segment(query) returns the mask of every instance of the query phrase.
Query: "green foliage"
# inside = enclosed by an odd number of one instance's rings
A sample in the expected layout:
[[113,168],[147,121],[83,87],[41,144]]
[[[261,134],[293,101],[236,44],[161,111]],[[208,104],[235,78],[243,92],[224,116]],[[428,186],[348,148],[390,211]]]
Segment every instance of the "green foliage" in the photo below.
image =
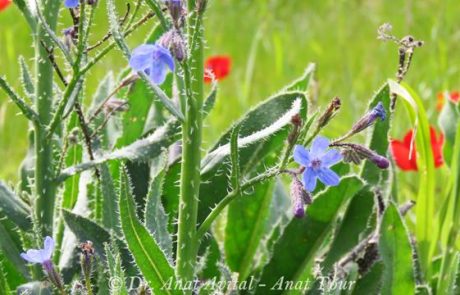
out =
[[29,217],[31,213],[30,208],[9,188],[2,182],[0,182],[0,211],[4,214],[19,227],[24,230],[29,230],[33,226]]
[[412,257],[412,251],[413,251],[406,227],[398,210],[394,204],[390,203],[383,216],[380,231],[379,249],[384,264],[382,288],[382,294],[415,294],[415,281]]
[[122,230],[129,249],[133,256],[137,266],[143,275],[150,287],[158,294],[181,294],[177,290],[165,288],[161,288],[168,285],[168,280],[171,280],[173,287],[175,282],[174,275],[174,271],[168,260],[156,241],[150,234],[146,227],[139,221],[137,217],[129,180],[124,169],[121,171],[121,182],[119,206]]

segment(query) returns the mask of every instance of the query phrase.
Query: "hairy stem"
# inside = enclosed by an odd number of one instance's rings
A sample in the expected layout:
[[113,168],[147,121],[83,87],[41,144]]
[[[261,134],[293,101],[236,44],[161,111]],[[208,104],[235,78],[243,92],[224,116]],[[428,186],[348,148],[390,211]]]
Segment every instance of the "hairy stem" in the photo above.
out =
[[[52,146],[47,138],[46,130],[42,126],[35,124],[35,152],[36,156],[35,169],[35,177],[36,209],[35,213],[43,235],[52,235],[53,229],[53,220],[55,200],[55,193],[56,187],[52,180],[53,170],[53,163]],[[48,57],[48,52],[41,44],[42,40],[49,48],[53,42],[42,26],[37,26],[35,44],[36,66],[36,91],[35,95],[36,99],[36,109],[43,125],[47,125],[51,120],[51,115],[53,96],[53,74],[54,68]],[[44,18],[51,29],[55,30],[60,1],[46,1],[44,9]]]
[[[201,27],[196,28],[192,25],[196,23],[196,18],[202,16],[194,14],[188,22],[189,37],[197,34],[197,41],[194,48],[191,48],[191,55],[188,61],[190,67],[185,67],[185,85],[187,89],[185,118],[182,128],[182,141],[183,145],[180,188],[180,198],[178,232],[177,260],[176,275],[183,281],[192,281],[193,279],[197,255],[197,247],[196,230],[200,182],[201,142],[202,144],[202,114],[201,110],[203,99],[203,77],[204,73],[203,58],[203,35]],[[195,0],[190,0],[188,3],[188,10],[192,12],[195,8]],[[197,32],[192,31],[197,28]]]

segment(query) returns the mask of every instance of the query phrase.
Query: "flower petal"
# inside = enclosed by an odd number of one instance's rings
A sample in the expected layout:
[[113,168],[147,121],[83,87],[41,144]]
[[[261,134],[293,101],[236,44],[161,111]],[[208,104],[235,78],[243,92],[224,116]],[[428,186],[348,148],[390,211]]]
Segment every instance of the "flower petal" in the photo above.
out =
[[43,262],[41,250],[31,249],[26,252],[21,254],[21,257],[25,260],[32,263],[41,263]]
[[162,63],[166,64],[171,71],[173,72],[175,68],[174,58],[172,56],[169,50],[157,44],[155,49],[156,51],[156,59],[157,59]]
[[320,136],[319,136],[315,138],[311,146],[310,153],[311,158],[320,158],[326,151],[329,146],[329,141],[327,138]]
[[65,3],[64,4],[66,8],[76,8],[79,4],[79,0],[65,0]]
[[309,151],[302,146],[300,145],[296,145],[293,154],[294,161],[301,165],[306,166],[310,163],[310,156]]
[[165,81],[168,70],[166,65],[157,60],[155,61],[154,61],[149,69],[150,69],[149,74],[150,80],[154,83],[158,85],[160,85]]
[[324,167],[329,167],[337,163],[342,160],[343,156],[341,154],[338,150],[328,150],[321,159],[321,162]]
[[307,168],[304,173],[303,176],[303,180],[306,191],[313,192],[316,187],[317,177],[317,175],[315,171],[311,168]]
[[45,239],[44,243],[43,256],[44,256],[43,259],[47,259],[47,260],[51,259],[53,251],[54,251],[55,243],[53,239],[51,237],[47,236]]
[[152,63],[153,55],[156,45],[147,44],[143,44],[133,50],[129,63],[130,67],[134,70],[137,71],[143,71],[150,67]]
[[417,171],[416,156],[415,146],[412,153],[412,156],[410,156],[410,146],[409,146],[404,142],[403,142],[396,140],[392,140],[391,143],[391,152],[395,161],[395,162],[399,168],[405,171],[409,171],[412,170]]
[[331,186],[335,186],[339,184],[340,182],[340,178],[335,172],[328,168],[323,168],[319,170],[318,175],[319,179],[326,185]]

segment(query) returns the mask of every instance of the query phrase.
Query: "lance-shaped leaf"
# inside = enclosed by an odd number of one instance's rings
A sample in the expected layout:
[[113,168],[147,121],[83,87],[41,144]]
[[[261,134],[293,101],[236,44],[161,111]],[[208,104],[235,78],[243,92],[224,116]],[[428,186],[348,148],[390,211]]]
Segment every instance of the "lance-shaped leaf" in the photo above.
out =
[[40,121],[38,114],[21,98],[19,96],[9,85],[4,79],[5,78],[0,77],[0,88],[2,88],[10,98],[18,107],[21,111],[24,116],[28,119],[36,124],[41,124]]
[[30,73],[30,70],[25,61],[24,57],[20,56],[19,58],[19,62],[21,71],[21,80],[24,91],[28,98],[33,101],[34,99],[34,95],[35,91],[34,82]]
[[273,182],[266,182],[256,186],[250,195],[241,197],[232,202],[229,206],[227,216],[227,221],[225,233],[225,254],[226,260],[231,270],[239,273],[239,280],[245,280],[253,268],[255,260],[256,252],[263,236],[273,194]]
[[164,251],[168,258],[172,258],[172,238],[168,230],[168,216],[165,212],[161,200],[162,188],[166,171],[163,168],[154,178],[151,183],[147,197],[146,205],[145,210],[145,224],[148,230],[152,233],[159,245]]
[[179,137],[180,124],[177,120],[170,121],[162,127],[157,129],[154,133],[127,146],[114,151],[111,153],[97,158],[93,161],[89,161],[81,164],[64,169],[57,180],[62,181],[71,176],[111,160],[129,160],[133,162],[143,161],[154,158],[160,155],[163,150],[176,141]]
[[203,117],[205,118],[210,113],[213,108],[214,107],[217,96],[217,89],[218,91],[217,83],[214,83],[212,87],[211,91],[205,100],[205,101],[202,108],[203,112]]
[[[1,251],[6,259],[4,266],[11,270],[10,274],[14,278],[10,278],[10,282],[17,281],[22,281],[29,278],[29,274],[24,260],[20,256],[20,249],[18,249],[17,245],[13,239],[12,233],[8,231],[7,227],[0,223],[0,253]],[[16,273],[11,273],[14,271]]]
[[401,216],[395,205],[391,203],[386,210],[382,218],[382,222],[380,230],[379,251],[384,264],[382,289],[381,294],[415,294],[415,282],[412,255],[412,249],[408,233]]
[[310,88],[310,86],[314,78],[315,73],[316,69],[316,65],[314,63],[310,63],[305,70],[302,76],[295,80],[290,84],[284,88],[284,91],[298,91],[307,92]]
[[[259,286],[256,291],[256,294],[281,294],[284,290],[269,290],[282,278],[286,281],[291,280],[296,281],[302,276],[306,270],[307,266],[312,265],[316,253],[326,237],[330,233],[335,222],[336,217],[343,203],[347,201],[361,189],[363,183],[358,177],[352,176],[343,178],[338,186],[328,188],[319,194],[307,210],[306,217],[301,219],[294,218],[286,227],[281,237],[275,244],[272,257],[270,261],[263,270],[263,272]],[[287,252],[286,249],[294,249]]]
[[0,252],[0,294],[10,294],[11,290],[6,277],[7,274],[4,269],[3,265],[2,256]]
[[108,271],[110,276],[109,282],[118,284],[113,288],[111,288],[111,295],[128,295],[128,291],[126,287],[125,280],[125,275],[123,269],[122,270],[121,257],[119,251],[115,243],[110,244],[106,244],[105,249],[107,260]]
[[147,282],[155,294],[179,294],[181,293],[173,288],[165,288],[170,281],[174,287],[176,281],[173,269],[163,252],[155,240],[150,234],[146,227],[141,223],[136,215],[136,209],[130,186],[129,180],[125,170],[122,169],[120,180],[120,198],[119,202],[121,223],[122,229],[128,248],[132,254],[137,266]]
[[11,190],[2,182],[0,180],[0,211],[4,214],[21,229],[26,231],[31,229],[32,225],[31,221],[29,217],[31,213],[30,208]]

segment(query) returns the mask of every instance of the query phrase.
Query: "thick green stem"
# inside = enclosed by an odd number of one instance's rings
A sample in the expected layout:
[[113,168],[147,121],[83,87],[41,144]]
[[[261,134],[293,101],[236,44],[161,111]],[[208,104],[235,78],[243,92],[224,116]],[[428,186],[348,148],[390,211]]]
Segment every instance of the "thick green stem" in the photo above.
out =
[[[198,28],[198,32],[193,32],[196,18],[201,16],[195,14],[188,20],[189,36],[193,36],[198,33],[198,38],[194,48],[191,48],[191,55],[188,61],[190,67],[185,67],[186,72],[191,69],[189,73],[185,73],[185,82],[187,94],[185,120],[182,127],[182,143],[183,147],[182,156],[180,190],[180,198],[178,232],[177,261],[176,274],[179,279],[186,282],[193,280],[197,254],[197,247],[196,230],[200,182],[201,142],[202,144],[202,114],[201,110],[203,99],[203,37],[201,28]],[[189,12],[195,10],[195,1],[189,0],[188,5]]]
[[[39,222],[41,229],[43,235],[52,235],[53,229],[53,221],[55,198],[55,185],[52,180],[53,170],[53,163],[52,146],[50,142],[47,138],[47,132],[42,126],[35,124],[35,136],[36,158],[35,176],[36,210],[36,216]],[[48,53],[39,42],[43,41],[47,46],[51,46],[51,40],[45,31],[41,26],[37,26],[37,31],[35,35],[36,73],[37,80],[36,91],[36,107],[41,123],[46,126],[50,122],[53,98],[53,67],[48,58]],[[60,1],[54,1],[50,0],[45,3],[44,12],[44,16],[49,27],[54,30],[56,26]]]

